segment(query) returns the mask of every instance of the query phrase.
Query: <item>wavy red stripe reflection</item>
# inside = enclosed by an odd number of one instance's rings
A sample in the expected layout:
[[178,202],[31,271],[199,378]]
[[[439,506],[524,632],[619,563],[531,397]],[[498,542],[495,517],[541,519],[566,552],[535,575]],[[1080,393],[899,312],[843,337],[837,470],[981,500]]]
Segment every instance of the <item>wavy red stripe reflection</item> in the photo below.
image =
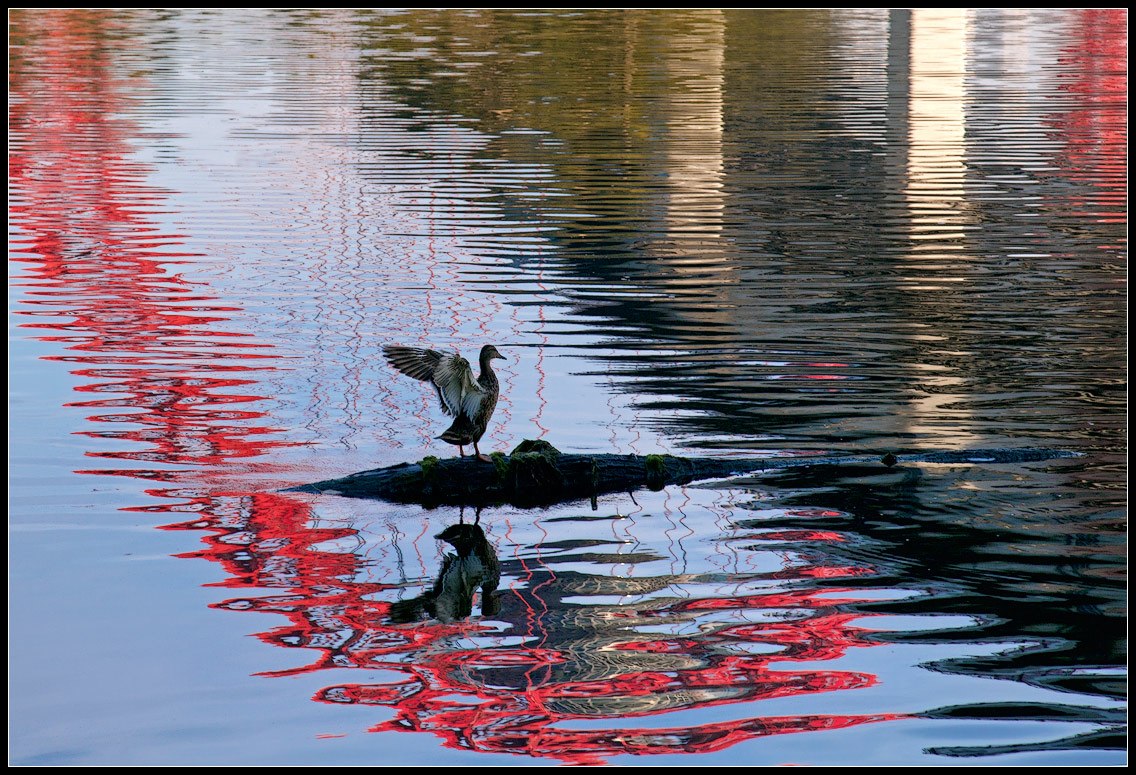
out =
[[[23,265],[25,327],[63,351],[48,358],[73,365],[83,399],[67,404],[93,411],[82,434],[100,442],[92,457],[126,461],[122,468],[87,473],[125,475],[167,484],[147,491],[156,500],[131,510],[179,516],[167,529],[204,533],[203,548],[180,555],[217,561],[228,574],[221,587],[264,590],[264,596],[227,599],[217,607],[282,615],[288,623],[260,635],[266,643],[316,652],[314,662],[273,676],[353,667],[404,676],[394,683],[329,686],[315,696],[320,702],[382,705],[396,714],[375,731],[430,731],[451,747],[598,764],[611,755],[716,751],[755,737],[838,728],[895,717],[887,714],[751,717],[680,727],[609,729],[612,720],[642,719],[676,711],[862,688],[876,682],[872,674],[814,666],[873,644],[833,597],[834,588],[666,601],[636,606],[582,606],[561,600],[577,575],[552,569],[539,555],[502,562],[502,573],[517,581],[500,593],[500,610],[490,617],[396,624],[384,596],[402,585],[364,580],[370,561],[360,552],[326,547],[359,537],[353,528],[313,528],[309,502],[297,496],[239,491],[226,476],[281,442],[268,440],[277,429],[253,406],[262,399],[256,377],[272,369],[271,348],[238,329],[239,306],[225,302],[173,271],[196,256],[179,248],[185,237],[164,231],[156,217],[170,193],[147,184],[152,170],[134,159],[133,143],[145,134],[129,117],[140,82],[115,58],[129,56],[132,37],[116,11],[58,10],[11,13],[10,178],[14,260]],[[781,589],[869,573],[865,568],[806,565],[746,577]],[[639,630],[655,622],[689,623],[716,616],[714,626],[688,626],[694,635],[645,637]],[[764,538],[782,543],[840,541],[828,531],[783,531]],[[770,621],[744,620],[766,612]]]
[[[610,723],[677,711],[868,687],[876,682],[875,675],[843,670],[785,670],[786,663],[837,660],[851,648],[874,646],[851,621],[862,616],[836,612],[826,589],[824,601],[817,592],[689,601],[653,609],[626,609],[608,617],[633,623],[654,619],[669,620],[708,610],[758,611],[791,609],[808,614],[798,621],[728,627],[690,637],[630,641],[626,630],[598,628],[576,634],[574,641],[561,637],[554,647],[532,649],[524,645],[455,649],[445,643],[492,635],[489,625],[476,622],[390,626],[378,614],[369,633],[344,636],[313,669],[350,666],[403,673],[403,680],[382,684],[349,684],[326,688],[315,697],[324,702],[389,706],[397,717],[374,727],[374,731],[430,731],[440,736],[449,747],[554,758],[577,764],[599,763],[617,754],[705,753],[759,736],[837,728],[897,718],[895,714],[815,715],[788,717],[752,717],[686,727],[640,727],[610,731]],[[325,642],[327,633],[309,623],[307,630],[293,629],[279,638],[297,646]],[[508,603],[497,617],[523,626],[523,610],[535,607],[534,601],[517,601],[510,617]],[[573,676],[594,670],[597,654],[610,674],[586,681]],[[645,661],[663,662],[665,669],[646,670],[639,667]],[[586,648],[593,652],[581,667],[581,655]],[[564,728],[566,722],[595,728]],[[231,601],[239,608],[254,601]],[[529,680],[537,674],[547,677],[541,682]],[[744,653],[756,647],[764,653]]]
[[1070,199],[1062,204],[1078,215],[1088,215],[1102,223],[1127,224],[1127,77],[1128,57],[1126,29],[1128,12],[1125,8],[1079,9],[1070,12],[1073,20],[1069,43],[1063,51],[1061,62],[1070,69],[1063,77],[1062,91],[1074,98],[1070,107],[1052,112],[1048,122],[1064,145],[1064,151],[1054,158],[1061,174],[1076,182],[1089,184],[1095,195],[1087,199]]
[[[134,107],[128,95],[140,84],[119,72],[113,59],[129,48],[129,38],[108,12],[80,10],[13,14],[13,39],[22,41],[10,73],[10,220],[15,228],[13,260],[25,265],[23,309],[16,314],[38,318],[22,327],[47,332],[37,338],[66,346],[66,354],[46,358],[80,365],[71,373],[91,381],[76,390],[102,397],[66,405],[101,410],[87,418],[102,427],[81,434],[135,443],[125,450],[90,451],[91,456],[179,465],[213,466],[229,458],[259,456],[272,444],[261,437],[274,429],[254,422],[265,415],[246,406],[263,398],[241,388],[254,384],[250,372],[267,370],[265,344],[250,341],[249,333],[218,328],[241,308],[222,303],[170,269],[193,260],[194,254],[179,249],[184,236],[163,231],[152,217],[165,204],[169,194],[146,183],[152,170],[134,160],[133,141],[142,131],[126,117]],[[162,479],[164,472],[127,470],[120,473]]]

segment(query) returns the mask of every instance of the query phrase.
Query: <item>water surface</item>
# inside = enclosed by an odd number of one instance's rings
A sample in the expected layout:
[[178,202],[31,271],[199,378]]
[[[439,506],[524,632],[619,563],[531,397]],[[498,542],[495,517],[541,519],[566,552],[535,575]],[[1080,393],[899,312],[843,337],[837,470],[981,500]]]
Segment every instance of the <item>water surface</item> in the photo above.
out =
[[[1126,13],[1122,11],[137,11],[13,11],[10,22],[10,762],[18,764],[1116,764],[1126,762]],[[455,587],[450,545],[434,537],[474,513],[279,492],[285,486],[454,451],[434,438],[447,424],[425,386],[392,373],[378,352],[388,342],[462,350],[498,345],[503,394],[483,447],[507,451],[524,438],[544,438],[566,451],[772,456],[1034,447],[1074,450],[1079,458],[1017,464],[823,466],[533,510],[486,508],[466,548],[499,566]]]

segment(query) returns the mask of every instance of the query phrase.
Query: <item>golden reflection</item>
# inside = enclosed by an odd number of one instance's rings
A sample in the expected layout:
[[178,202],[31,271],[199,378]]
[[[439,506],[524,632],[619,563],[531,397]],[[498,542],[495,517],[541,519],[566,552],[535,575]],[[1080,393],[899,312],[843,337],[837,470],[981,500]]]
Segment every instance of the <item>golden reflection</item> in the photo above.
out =
[[721,10],[698,13],[698,23],[676,32],[664,66],[674,87],[666,95],[663,121],[667,138],[664,150],[667,184],[662,193],[665,228],[664,245],[654,246],[666,254],[665,244],[682,246],[664,260],[677,275],[670,282],[705,289],[720,295],[722,289],[708,284],[708,271],[720,276],[714,278],[718,283],[738,281],[720,243],[725,200],[723,189],[723,98],[725,50],[725,18]]
[[924,250],[919,241],[933,239],[935,252],[946,249],[945,241],[962,239],[965,164],[963,159],[965,134],[966,11],[957,9],[920,9],[911,13],[909,119],[906,198],[914,253]]
[[[946,283],[965,282],[968,278],[950,276],[951,262],[964,258],[966,228],[969,221],[965,192],[966,86],[968,21],[965,9],[919,9],[911,12],[909,45],[906,179],[903,192],[907,209],[908,257],[913,274],[904,279],[904,291],[928,300]],[[907,408],[907,432],[918,436],[935,437],[952,446],[961,447],[978,441],[976,436],[963,430],[971,415],[966,399],[966,377],[951,372],[945,367],[915,362],[924,395],[912,399]]]
[[[737,265],[722,238],[727,199],[724,187],[725,167],[723,139],[727,18],[722,10],[690,11],[685,24],[675,26],[662,56],[669,87],[660,101],[658,121],[662,137],[662,166],[666,181],[653,192],[659,212],[658,228],[646,246],[657,269],[660,285],[682,295],[685,300],[696,297],[707,301],[675,307],[666,295],[656,298],[685,319],[722,326],[736,325],[736,294],[740,279]],[[639,75],[643,83],[649,81],[649,71]]]

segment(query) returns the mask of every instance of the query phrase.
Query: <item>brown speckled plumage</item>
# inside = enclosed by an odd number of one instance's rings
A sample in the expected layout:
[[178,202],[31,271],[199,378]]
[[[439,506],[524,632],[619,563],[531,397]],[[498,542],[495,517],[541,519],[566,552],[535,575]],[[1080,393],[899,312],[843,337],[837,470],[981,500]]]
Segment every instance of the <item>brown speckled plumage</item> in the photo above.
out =
[[478,458],[487,459],[479,452],[478,443],[485,432],[498,400],[499,383],[490,363],[492,359],[503,357],[492,344],[482,347],[479,358],[480,373],[475,380],[469,362],[458,353],[442,353],[431,349],[389,345],[383,347],[384,355],[390,364],[400,372],[419,380],[432,383],[445,414],[455,416],[452,425],[437,438],[458,446],[460,454],[464,455],[463,446],[472,444]]

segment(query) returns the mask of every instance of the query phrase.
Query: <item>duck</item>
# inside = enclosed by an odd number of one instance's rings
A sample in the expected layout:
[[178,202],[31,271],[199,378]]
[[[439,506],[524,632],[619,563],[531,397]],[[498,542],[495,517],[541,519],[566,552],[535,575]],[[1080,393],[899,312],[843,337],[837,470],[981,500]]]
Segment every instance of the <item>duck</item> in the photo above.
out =
[[451,426],[437,438],[458,447],[460,457],[465,457],[464,447],[472,444],[476,459],[491,463],[490,457],[481,453],[478,444],[486,430],[499,398],[499,382],[490,362],[495,359],[505,359],[493,344],[481,347],[479,358],[480,373],[475,380],[469,361],[457,353],[445,353],[430,349],[386,344],[381,350],[389,364],[405,375],[432,384],[437,394],[444,414],[455,417]]

